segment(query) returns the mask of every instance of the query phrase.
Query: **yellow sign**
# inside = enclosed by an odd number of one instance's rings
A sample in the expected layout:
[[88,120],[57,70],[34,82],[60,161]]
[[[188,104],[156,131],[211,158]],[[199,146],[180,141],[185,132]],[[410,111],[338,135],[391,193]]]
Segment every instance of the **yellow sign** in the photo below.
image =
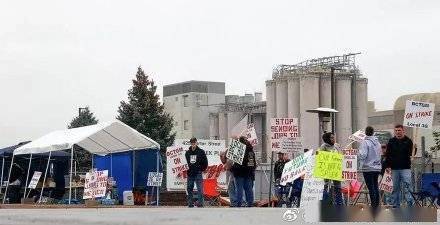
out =
[[316,160],[315,167],[313,172],[313,176],[317,178],[320,178],[332,180],[342,181],[342,167],[343,155],[339,153],[335,152],[318,151],[316,156]]

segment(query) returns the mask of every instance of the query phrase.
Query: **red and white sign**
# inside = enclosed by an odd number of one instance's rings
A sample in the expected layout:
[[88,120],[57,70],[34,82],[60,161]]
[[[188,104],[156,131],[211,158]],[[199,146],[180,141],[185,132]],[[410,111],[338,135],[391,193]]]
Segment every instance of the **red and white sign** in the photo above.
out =
[[254,124],[250,123],[252,124],[248,124],[247,129],[244,130],[241,135],[245,136],[249,142],[250,142],[252,146],[256,146],[258,144],[258,140],[255,129]]
[[393,184],[391,172],[390,172],[386,170],[384,174],[380,183],[379,188],[380,190],[384,190],[386,192],[391,193],[393,190]]
[[181,178],[183,177],[183,173],[187,171],[188,169],[188,165],[185,157],[185,153],[187,149],[183,149],[185,148],[181,146],[172,146],[167,148],[166,154],[167,160],[167,168],[170,168],[170,171],[166,171],[168,172],[167,174],[171,175],[177,178]]
[[[185,156],[185,153],[191,145],[187,139],[177,139],[173,146],[167,148],[167,177],[166,175],[167,190],[185,190],[186,188],[187,172],[188,168]],[[208,161],[208,168],[203,173],[203,179],[212,179],[216,178],[219,186],[223,189],[227,189],[226,174],[223,164],[220,159],[220,152],[226,151],[225,140],[198,140],[198,146],[205,151]]]
[[104,170],[102,171],[97,171],[86,173],[85,182],[85,187],[84,192],[83,199],[87,199],[94,198],[104,197],[106,193],[108,181],[108,170]]
[[357,167],[357,150],[355,149],[345,149],[347,150],[343,150],[344,157],[343,160],[343,166],[342,171],[343,179],[346,180],[357,180],[358,176],[357,175],[358,170]]
[[435,104],[432,103],[420,102],[408,100],[407,102],[406,100],[406,105],[403,125],[407,127],[423,128],[428,129],[432,129],[432,128],[434,113]]
[[366,134],[362,131],[360,130],[356,132],[349,137],[349,139],[355,141],[359,142],[363,141],[366,137]]
[[281,140],[283,138],[299,138],[299,132],[298,119],[296,118],[271,118],[270,131],[271,148],[272,150],[277,152],[282,151]]

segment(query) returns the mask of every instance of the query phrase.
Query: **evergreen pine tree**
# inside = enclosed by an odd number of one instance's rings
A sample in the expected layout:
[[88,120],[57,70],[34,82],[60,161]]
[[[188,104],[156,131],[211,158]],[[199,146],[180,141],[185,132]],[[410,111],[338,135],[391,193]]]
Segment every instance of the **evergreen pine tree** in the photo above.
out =
[[157,87],[154,82],[149,76],[145,74],[141,67],[138,67],[135,80],[134,78],[132,88],[128,90],[128,101],[121,101],[119,106],[117,119],[123,122],[139,132],[159,143],[161,147],[161,151],[162,159],[165,160],[164,154],[167,147],[172,145],[175,137],[175,133],[172,133],[173,123],[172,117],[164,111],[164,105],[159,100],[159,95],[156,93]]
[[[68,126],[68,129],[75,128],[92,125],[97,124],[98,122],[94,115],[90,110],[89,107],[86,107],[81,109],[79,115],[72,119],[72,120]],[[77,171],[82,172],[86,172],[91,168],[92,154],[80,147],[75,145],[74,148],[74,158],[76,159],[77,163]]]

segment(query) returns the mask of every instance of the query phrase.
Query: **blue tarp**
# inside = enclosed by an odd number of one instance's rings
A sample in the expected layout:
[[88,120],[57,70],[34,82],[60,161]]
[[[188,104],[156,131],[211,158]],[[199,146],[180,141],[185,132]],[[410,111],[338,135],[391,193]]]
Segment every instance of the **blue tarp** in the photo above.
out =
[[[123,201],[123,192],[125,191],[132,190],[133,184],[133,170],[134,172],[134,187],[139,188],[146,188],[150,196],[152,195],[156,196],[157,188],[147,187],[148,173],[151,172],[156,172],[157,158],[159,149],[148,149],[144,150],[139,150],[119,153],[103,156],[94,155],[94,167],[100,170],[109,170],[109,176],[113,177],[117,183],[119,201]],[[159,172],[162,172],[162,167],[159,165]],[[135,160],[133,165],[133,156]]]

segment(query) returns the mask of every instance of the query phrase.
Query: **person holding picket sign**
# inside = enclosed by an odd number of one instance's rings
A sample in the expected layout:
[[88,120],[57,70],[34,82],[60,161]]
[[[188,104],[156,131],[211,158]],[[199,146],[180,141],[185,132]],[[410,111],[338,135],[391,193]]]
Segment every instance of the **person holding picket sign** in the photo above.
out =
[[242,207],[243,192],[245,193],[246,205],[248,207],[252,207],[254,199],[253,192],[253,185],[255,176],[256,162],[255,154],[252,146],[246,138],[242,136],[238,139],[241,143],[246,145],[245,152],[242,164],[234,163],[232,167],[232,171],[234,176],[235,184],[236,198],[235,196],[236,203],[236,207]]
[[[335,143],[335,139],[334,134],[330,132],[327,132],[322,135],[322,139],[324,143],[321,146],[319,150],[324,151],[340,151],[336,148]],[[333,180],[332,182],[334,187],[333,194],[333,198],[334,202],[333,203],[337,205],[341,205],[343,204],[341,188],[341,183],[342,182]],[[330,180],[325,180],[324,193],[324,197],[325,195],[328,199],[329,194],[327,188],[328,190],[328,185],[330,184]]]
[[376,209],[379,205],[380,198],[379,193],[379,188],[378,179],[381,169],[381,145],[379,142],[377,137],[373,136],[374,132],[373,127],[369,126],[365,129],[366,138],[361,142],[358,153],[358,157],[360,165],[359,170],[363,172],[364,179],[368,189],[371,201],[371,205],[373,209]]
[[406,199],[408,206],[414,206],[414,200],[410,193],[412,191],[411,168],[411,158],[412,154],[413,144],[412,140],[405,135],[404,129],[402,125],[396,125],[394,129],[394,137],[390,139],[387,145],[386,158],[387,170],[392,172],[393,188],[392,195],[393,207],[395,208],[400,207],[400,203],[401,181],[403,185],[404,195]]
[[231,170],[231,168],[234,163],[232,160],[228,159],[227,158],[226,156],[228,149],[225,151],[220,153],[220,157],[221,161],[224,165],[224,168],[226,172],[226,175],[228,187],[228,191],[230,202],[230,206],[235,208],[236,204],[237,206],[235,197],[236,199],[235,183],[233,174]]
[[193,195],[194,183],[197,187],[198,201],[198,207],[203,207],[204,203],[203,190],[203,179],[202,172],[206,170],[208,166],[208,162],[207,157],[205,151],[198,147],[197,143],[197,139],[193,137],[190,140],[191,145],[188,151],[186,151],[185,156],[188,166],[187,177],[187,181],[188,207],[194,207],[193,199]]

